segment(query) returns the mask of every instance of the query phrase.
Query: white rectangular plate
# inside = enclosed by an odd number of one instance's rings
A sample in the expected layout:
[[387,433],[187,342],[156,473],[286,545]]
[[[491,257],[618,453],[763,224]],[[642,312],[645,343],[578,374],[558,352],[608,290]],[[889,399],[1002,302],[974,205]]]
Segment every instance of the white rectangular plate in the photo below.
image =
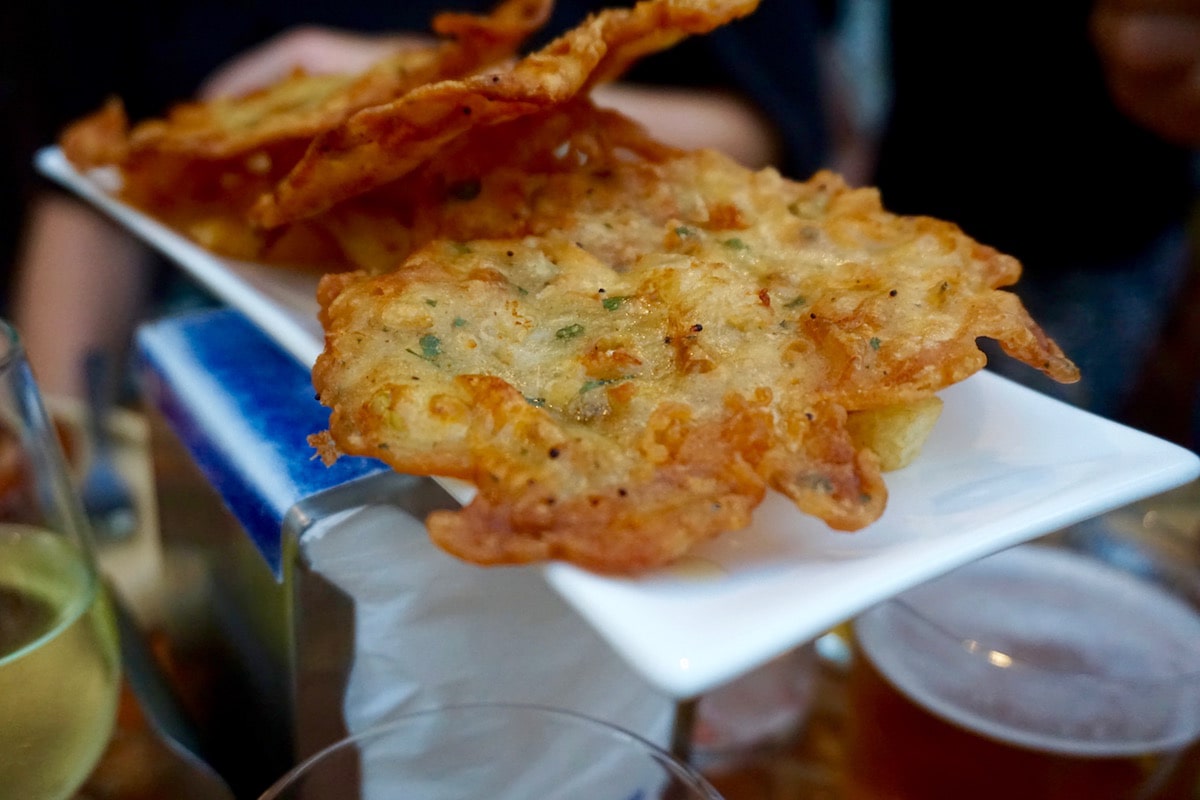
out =
[[[885,515],[866,530],[853,534],[836,533],[795,509],[784,497],[770,494],[748,529],[727,534],[697,550],[677,566],[634,578],[603,577],[560,563],[545,567],[546,579],[648,680],[674,697],[693,697],[728,681],[888,597],[971,560],[1193,480],[1200,475],[1200,459],[1191,451],[1075,409],[985,372],[942,392],[946,410],[915,464],[887,476],[890,498]],[[216,257],[140,213],[114,200],[96,183],[74,171],[57,149],[41,151],[37,163],[44,173],[81,195],[164,253],[223,300],[236,307],[307,367],[318,356],[324,339],[316,319],[315,276]],[[460,502],[469,498],[469,491],[449,485]]]

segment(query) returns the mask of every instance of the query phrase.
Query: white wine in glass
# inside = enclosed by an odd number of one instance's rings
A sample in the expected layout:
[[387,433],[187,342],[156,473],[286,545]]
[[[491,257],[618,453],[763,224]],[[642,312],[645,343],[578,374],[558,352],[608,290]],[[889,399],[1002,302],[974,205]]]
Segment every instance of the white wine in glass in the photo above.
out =
[[0,797],[4,800],[65,800],[79,788],[102,755],[114,725],[120,677],[117,634],[113,615],[96,572],[86,525],[66,475],[61,452],[14,332],[0,320]]

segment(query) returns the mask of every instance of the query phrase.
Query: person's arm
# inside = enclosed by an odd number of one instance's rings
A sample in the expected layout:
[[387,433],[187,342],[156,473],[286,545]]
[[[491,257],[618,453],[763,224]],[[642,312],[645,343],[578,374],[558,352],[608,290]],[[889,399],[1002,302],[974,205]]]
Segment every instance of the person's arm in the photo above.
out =
[[709,91],[616,83],[599,87],[592,92],[597,105],[613,108],[644,125],[653,137],[667,144],[686,149],[712,148],[723,152],[749,167],[757,168],[778,162],[780,144],[769,121],[748,101],[730,92]]
[[1092,18],[1092,31],[1114,100],[1120,109],[1138,123],[1167,140],[1189,147],[1200,147],[1200,0],[1099,0]]
[[101,348],[118,364],[126,354],[132,330],[148,291],[148,256],[141,244],[84,204],[66,196],[47,194],[34,201],[29,211],[14,299],[14,321],[23,338],[29,361],[45,393],[84,396],[82,372],[83,357],[91,348]]

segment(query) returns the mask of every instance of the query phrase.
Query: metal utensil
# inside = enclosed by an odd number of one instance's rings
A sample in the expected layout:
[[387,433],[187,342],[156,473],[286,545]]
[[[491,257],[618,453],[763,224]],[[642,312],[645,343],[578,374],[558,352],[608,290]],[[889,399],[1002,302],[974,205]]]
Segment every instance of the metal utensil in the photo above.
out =
[[81,488],[82,503],[98,540],[119,540],[131,536],[137,528],[137,515],[135,498],[125,478],[119,471],[114,460],[111,434],[108,424],[116,384],[106,355],[99,351],[91,351],[85,356],[84,368],[87,397],[87,423],[91,446],[91,455],[88,469]]

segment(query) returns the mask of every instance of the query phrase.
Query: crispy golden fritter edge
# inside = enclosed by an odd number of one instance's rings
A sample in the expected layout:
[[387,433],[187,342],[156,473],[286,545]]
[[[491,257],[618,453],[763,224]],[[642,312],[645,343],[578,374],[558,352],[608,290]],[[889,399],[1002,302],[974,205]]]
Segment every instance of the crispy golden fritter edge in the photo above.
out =
[[[745,526],[768,487],[781,491],[805,511],[840,529],[855,530],[878,518],[886,504],[886,488],[874,453],[856,446],[845,425],[849,412],[918,400],[983,368],[975,337],[994,336],[1009,353],[1061,380],[1075,379],[1078,371],[1028,316],[1015,295],[999,289],[1017,281],[1018,262],[971,240],[949,222],[888,214],[872,189],[851,189],[829,172],[798,184],[769,169],[755,174],[714,153],[659,153],[653,158],[596,163],[602,145],[578,168],[522,173],[527,196],[505,194],[505,207],[525,222],[517,237],[429,241],[391,274],[327,276],[320,291],[327,345],[313,372],[338,451],[380,457],[400,471],[462,478],[475,484],[479,494],[464,510],[433,514],[428,523],[436,543],[466,560],[491,564],[562,558],[602,572],[630,572],[669,562],[707,537]],[[608,308],[597,288],[629,293],[617,307],[645,326],[633,343],[614,333],[590,337]],[[532,376],[567,364],[577,392],[548,400]],[[452,353],[502,347],[513,363],[472,361],[467,371],[454,366]],[[507,326],[474,333],[454,324],[499,309]],[[630,262],[604,233],[607,222],[617,220],[634,243]],[[487,174],[478,194],[455,213],[497,206]],[[735,302],[703,282],[718,279],[740,289]],[[525,324],[543,333],[536,348],[522,350]],[[761,348],[741,364],[730,342]],[[719,308],[696,314],[707,289]],[[577,337],[587,341],[565,353],[551,349]],[[778,365],[763,356],[764,342],[776,349]]]

